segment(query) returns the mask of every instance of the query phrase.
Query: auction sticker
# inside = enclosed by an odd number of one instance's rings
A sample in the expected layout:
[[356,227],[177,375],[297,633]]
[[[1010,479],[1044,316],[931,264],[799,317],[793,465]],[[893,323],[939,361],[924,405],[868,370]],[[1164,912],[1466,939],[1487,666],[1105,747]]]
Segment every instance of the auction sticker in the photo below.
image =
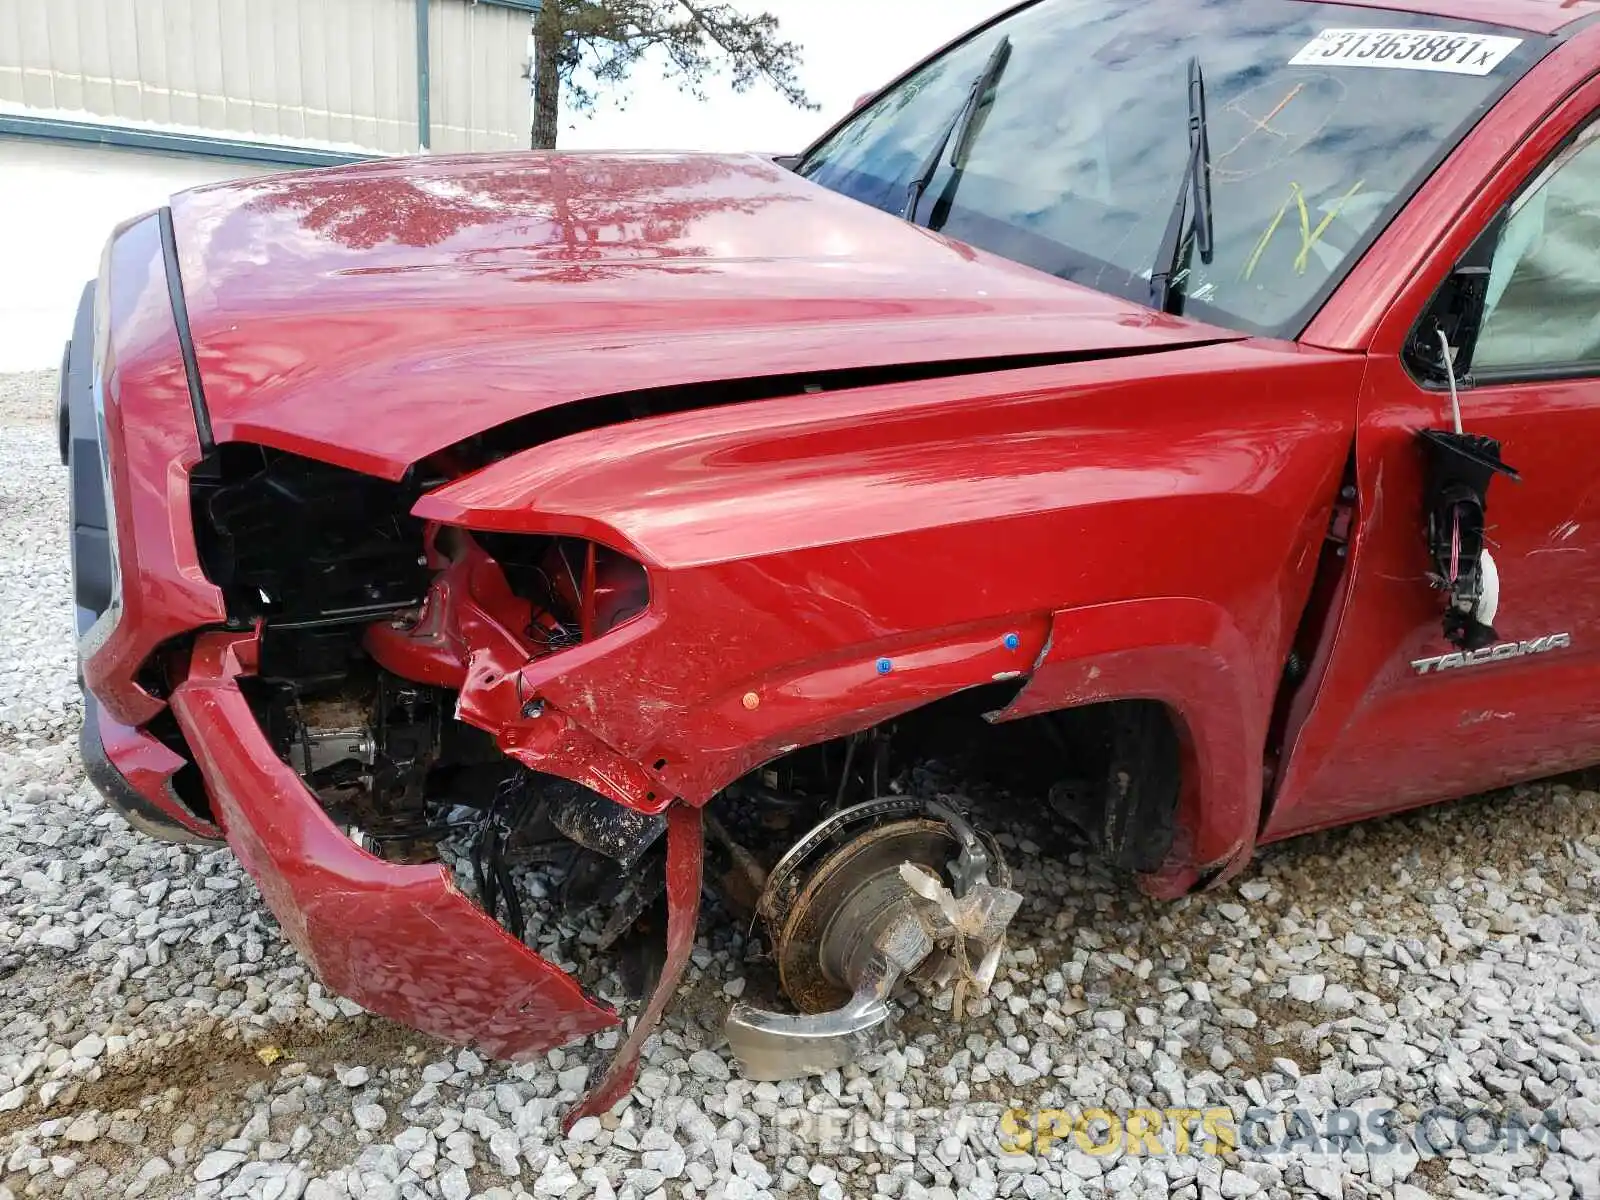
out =
[[1335,28],[1323,30],[1290,60],[1289,65],[1346,67],[1358,66],[1441,72],[1486,77],[1523,42],[1520,38],[1426,30]]

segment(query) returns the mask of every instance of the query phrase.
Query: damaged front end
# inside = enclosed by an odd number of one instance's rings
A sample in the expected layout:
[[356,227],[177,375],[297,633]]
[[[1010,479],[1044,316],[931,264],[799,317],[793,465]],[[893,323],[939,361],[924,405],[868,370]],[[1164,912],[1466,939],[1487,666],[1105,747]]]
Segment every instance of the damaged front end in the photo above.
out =
[[[992,975],[1018,898],[998,848],[932,765],[979,732],[1004,768],[1039,767],[1028,792],[1132,870],[1155,870],[1175,843],[1181,741],[1160,700],[1091,683],[1020,697],[1051,650],[1059,588],[999,589],[991,581],[1058,547],[1036,521],[993,536],[1008,490],[989,488],[958,530],[927,527],[892,451],[861,458],[858,429],[868,422],[923,444],[899,384],[938,380],[961,411],[1003,421],[983,437],[1022,445],[1054,391],[998,406],[973,381],[986,372],[1137,356],[1216,340],[1214,333],[1147,327],[1087,296],[1015,298],[1082,319],[1029,323],[1000,308],[981,358],[970,312],[958,315],[968,339],[929,357],[926,318],[818,373],[808,342],[770,346],[758,374],[705,384],[641,339],[649,369],[568,386],[553,348],[539,349],[539,378],[509,386],[499,366],[445,391],[453,372],[388,358],[344,334],[302,361],[304,327],[282,344],[266,340],[279,296],[241,333],[216,288],[238,280],[197,249],[184,264],[172,214],[163,209],[113,238],[95,300],[94,403],[72,419],[74,481],[103,482],[105,524],[75,534],[80,598],[95,621],[82,642],[84,686],[97,700],[89,738],[138,801],[112,801],[167,835],[229,841],[291,939],[328,985],[374,1012],[514,1060],[620,1023],[613,1000],[650,998],[581,1112],[611,1104],[687,968],[703,891],[762,931],[781,991],[740,1006],[727,1030],[750,1075],[771,1077],[837,1066],[881,1027],[902,984],[952,988],[955,1010]],[[1146,779],[1115,748],[1114,721],[1057,722],[1065,706],[1147,706],[1167,732]],[[424,273],[338,271],[339,286],[415,286]],[[468,338],[485,364],[484,338],[538,323],[508,307]],[[803,445],[833,455],[835,483],[809,493]],[[987,566],[924,579],[945,559]],[[463,438],[438,427],[439,414],[460,412]],[[209,314],[191,330],[184,288]],[[1002,271],[984,287],[1035,287]],[[389,312],[371,299],[331,311]],[[359,375],[363,402],[342,402]]]
[[667,755],[624,754],[553,699],[562,668],[652,627],[650,574],[636,558],[589,538],[460,528],[415,516],[429,483],[389,482],[264,448],[230,444],[194,471],[192,497],[201,560],[241,631],[206,633],[164,659],[177,721],[199,764],[218,821],[293,939],[329,985],[383,1014],[502,1057],[521,1058],[617,1022],[611,1001],[653,995],[629,1039],[581,1112],[607,1106],[631,1083],[634,1058],[687,968],[702,886],[729,912],[762,925],[781,989],[799,1015],[739,1004],[727,1019],[727,1036],[748,1077],[773,1080],[840,1067],[883,1032],[894,991],[907,983],[955,990],[955,1010],[992,980],[1008,923],[1020,904],[998,845],[948,799],[913,780],[924,750],[896,744],[893,722],[791,748],[699,795],[674,784]]

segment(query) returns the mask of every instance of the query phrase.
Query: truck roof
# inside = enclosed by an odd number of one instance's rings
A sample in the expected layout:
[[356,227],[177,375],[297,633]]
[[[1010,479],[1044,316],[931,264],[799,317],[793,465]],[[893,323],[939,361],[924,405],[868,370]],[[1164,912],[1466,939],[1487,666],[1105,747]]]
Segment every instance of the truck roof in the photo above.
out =
[[1355,6],[1485,22],[1552,36],[1585,16],[1600,14],[1600,0],[1346,0]]

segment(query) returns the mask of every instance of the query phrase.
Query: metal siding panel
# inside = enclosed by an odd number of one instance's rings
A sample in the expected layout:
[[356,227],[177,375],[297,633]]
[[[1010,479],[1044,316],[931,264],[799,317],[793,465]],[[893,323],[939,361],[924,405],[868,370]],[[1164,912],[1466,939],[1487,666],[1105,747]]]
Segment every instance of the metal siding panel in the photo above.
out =
[[168,42],[163,32],[163,0],[135,0],[133,7],[135,55],[138,75],[143,84],[143,110],[147,120],[162,123],[174,121],[168,62]]
[[378,3],[372,5],[372,22],[377,126],[374,147],[392,151],[409,148],[416,128],[414,29],[414,21],[408,38],[406,28],[395,24],[396,6],[392,3]]
[[354,140],[351,72],[348,67],[356,50],[356,34],[351,17],[351,6],[347,3],[323,3],[318,11],[325,24],[325,60],[328,79],[326,105],[328,112],[329,139],[348,143]]
[[474,57],[474,33],[473,6],[454,0],[445,0],[446,7],[453,17],[454,33],[451,58],[452,74],[452,102],[450,120],[455,146],[464,151],[475,149],[472,139],[472,108],[477,85]]
[[360,108],[357,125],[359,145],[374,146],[381,144],[383,124],[387,114],[386,82],[380,68],[380,56],[383,45],[375,0],[360,0],[359,9],[361,15],[362,47],[359,59],[360,71],[357,92]]
[[461,40],[459,55],[463,83],[456,118],[460,132],[461,143],[464,149],[478,150],[484,148],[481,136],[483,97],[487,83],[482,66],[481,47],[486,39],[479,36],[483,28],[481,13],[488,14],[489,10],[472,5],[454,5],[461,16]]
[[445,0],[434,0],[429,11],[429,82],[432,87],[432,148],[439,154],[452,154],[461,148],[461,142],[456,136],[456,59],[454,55],[454,30],[451,26],[451,5],[446,5]]
[[[76,51],[67,51],[66,38],[51,30],[50,61],[45,64],[54,76],[54,92],[58,109],[79,109],[106,115],[121,114],[130,101],[124,88],[117,83],[117,56],[112,49],[112,36],[107,11],[107,0],[70,0],[61,11],[73,10],[78,19]],[[69,76],[76,79],[80,89],[75,99],[68,95],[66,83]],[[132,109],[139,110],[135,101]]]
[[300,56],[299,73],[303,98],[303,113],[308,137],[320,140],[332,140],[328,111],[328,74],[327,35],[325,25],[326,7],[315,0],[293,0],[300,12]]
[[[95,55],[103,55],[106,66],[104,74],[109,81],[109,110],[112,115],[127,120],[149,120],[139,66],[136,17],[131,6],[118,0],[75,0],[82,17],[82,49],[87,52],[93,44]],[[90,66],[85,56],[85,99],[93,93],[100,71]]]
[[193,41],[190,49],[193,57],[200,119],[199,124],[210,129],[228,129],[227,79],[224,62],[224,35],[221,10],[215,0],[193,0],[191,9],[193,20]]
[[491,27],[504,25],[504,13],[484,6],[475,6],[469,9],[466,26],[470,62],[468,140],[473,149],[493,148],[492,132],[496,127],[491,113],[497,89],[494,77],[494,47],[500,30]]
[[22,100],[29,106],[48,108],[55,107],[53,82],[50,71],[52,60],[47,15],[44,7],[31,3],[23,3],[19,17],[19,42],[24,63],[29,64],[23,76]]
[[282,137],[305,138],[309,136],[306,126],[301,68],[301,24],[298,3],[267,4],[275,50],[274,94],[279,107],[278,132]]
[[486,49],[491,67],[487,77],[493,82],[493,102],[489,109],[488,128],[496,148],[525,148],[529,145],[531,118],[531,93],[524,72],[528,57],[528,38],[531,31],[531,17],[525,12],[510,8],[488,8],[502,19],[497,34]]
[[440,150],[518,149],[526,144],[529,107],[523,69],[527,54],[528,13],[460,0],[435,0],[433,73],[434,85],[435,147]]
[[440,153],[453,153],[464,148],[457,131],[458,85],[461,73],[457,47],[460,21],[460,7],[445,0],[433,0],[430,6],[431,149]]
[[377,94],[375,48],[373,33],[374,6],[371,0],[347,0],[352,20],[350,66],[350,110],[353,118],[350,141],[363,145],[375,145],[377,134]]
[[19,0],[0,0],[0,99],[20,103],[23,96],[23,61],[20,32]]
[[387,135],[391,140],[387,150],[416,150],[416,21],[412,20],[410,26],[395,26],[391,35],[389,61],[394,63],[394,108],[395,122]]
[[[104,119],[170,124],[252,137],[341,142],[391,152],[412,152],[417,144],[415,0],[0,0],[0,98],[34,108],[77,110]],[[529,18],[526,12],[463,0],[432,0],[430,7],[435,145],[440,151],[521,146],[526,139],[526,83],[521,77]]]
[[250,95],[255,103],[252,115],[252,131],[259,136],[269,139],[281,135],[281,115],[283,111],[273,24],[273,6],[257,0],[248,0],[245,16],[246,46],[249,63]]
[[[361,0],[363,33],[361,102],[364,131],[360,144],[375,147],[387,147],[393,135],[392,130],[398,121],[396,75],[401,65],[394,58],[397,31],[392,24],[393,6],[383,0]],[[406,64],[407,74],[414,73],[414,57]]]
[[531,83],[527,76],[532,16],[517,9],[507,9],[508,35],[502,51],[510,68],[503,95],[503,129],[509,148],[529,148],[531,135]]
[[451,6],[458,16],[458,30],[455,57],[459,72],[459,85],[454,116],[459,144],[463,150],[473,150],[479,147],[474,135],[476,127],[475,112],[481,90],[481,81],[478,69],[476,7],[453,2]]
[[502,149],[506,130],[506,85],[504,75],[512,74],[504,51],[511,34],[515,14],[511,11],[483,6],[484,20],[480,22],[479,50],[481,94],[475,126],[481,131],[481,144],[490,149]]
[[454,0],[445,0],[446,7],[453,17],[455,29],[451,60],[454,70],[451,81],[453,98],[451,118],[455,145],[464,152],[475,148],[472,138],[472,107],[478,84],[474,59],[474,33],[473,6]]
[[404,146],[413,153],[419,149],[417,133],[419,106],[416,83],[417,65],[417,31],[415,17],[415,0],[397,0],[397,3],[406,3],[412,10],[412,17],[401,43],[409,51],[408,56],[402,59],[402,93],[407,99],[407,112],[410,119],[409,127],[403,131]]
[[262,77],[258,51],[251,36],[250,21],[251,0],[222,0],[223,68],[224,92],[227,102],[229,131],[243,137],[256,136],[262,125],[261,110],[270,106],[270,86]]
[[82,4],[76,0],[63,3],[58,1],[47,7],[46,25],[50,54],[48,65],[52,71],[53,107],[75,110],[84,108],[83,54],[80,46],[79,29]]
[[[396,70],[400,105],[396,111],[403,114],[402,121],[410,121],[400,129],[405,153],[416,153],[420,149],[419,112],[417,100],[418,76],[419,31],[414,0],[402,0],[411,13],[408,28],[397,31],[398,50],[396,58]],[[432,44],[431,26],[429,38]]]
[[250,132],[252,119],[250,65],[245,0],[210,0],[217,12],[218,55],[219,65],[217,92],[223,103],[223,128],[231,132],[242,134]]
[[373,36],[373,0],[347,0],[346,9],[353,22],[352,37],[345,60],[350,66],[350,111],[353,117],[349,141],[362,145],[375,145],[377,138],[377,109],[375,52]]
[[194,6],[207,0],[164,0],[162,8],[171,119],[173,123],[194,127],[204,127],[199,96],[200,90],[196,53],[198,43]]
[[359,146],[374,146],[378,140],[378,59],[373,27],[374,9],[373,0],[346,0],[354,27],[354,42],[350,43],[350,140]]

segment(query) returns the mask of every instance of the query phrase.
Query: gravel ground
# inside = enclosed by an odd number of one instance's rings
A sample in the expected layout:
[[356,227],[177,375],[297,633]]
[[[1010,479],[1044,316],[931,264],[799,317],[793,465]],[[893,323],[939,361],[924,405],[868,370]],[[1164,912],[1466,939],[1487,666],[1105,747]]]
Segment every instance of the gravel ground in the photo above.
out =
[[[1574,781],[1527,787],[1272,848],[1229,890],[1176,904],[1155,904],[1074,856],[1044,857],[1025,826],[1006,834],[1026,901],[995,992],[956,1026],[929,1000],[913,1001],[899,1037],[857,1067],[804,1083],[751,1084],[738,1078],[713,1029],[729,994],[764,985],[737,928],[704,927],[685,996],[655,1039],[630,1103],[561,1139],[556,1119],[617,1035],[512,1069],[430,1042],[320,991],[229,854],[170,847],[136,835],[95,800],[76,761],[77,704],[69,629],[64,482],[49,421],[53,375],[0,377],[0,743],[0,1200],[24,1196],[259,1196],[267,1199],[534,1197],[991,1196],[1361,1197],[1600,1196],[1600,952],[1594,914],[1600,879],[1600,796]],[[1087,1152],[1112,1140],[1103,1120],[1048,1145],[1026,1139],[1034,1116],[1001,1118],[1005,1110],[1227,1109],[1244,1148],[1180,1153],[1169,1125],[1165,1153]],[[1379,1113],[1395,1126],[1394,1145],[1368,1132]],[[1360,1137],[1330,1136],[1360,1118]]]

